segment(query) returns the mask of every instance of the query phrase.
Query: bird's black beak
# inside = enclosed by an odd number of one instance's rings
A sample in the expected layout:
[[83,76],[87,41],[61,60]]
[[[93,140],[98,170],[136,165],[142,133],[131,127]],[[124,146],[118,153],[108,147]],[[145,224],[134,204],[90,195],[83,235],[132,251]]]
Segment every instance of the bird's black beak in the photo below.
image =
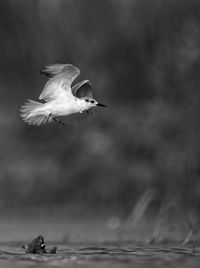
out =
[[98,103],[97,106],[103,107],[107,107],[108,106],[100,103]]

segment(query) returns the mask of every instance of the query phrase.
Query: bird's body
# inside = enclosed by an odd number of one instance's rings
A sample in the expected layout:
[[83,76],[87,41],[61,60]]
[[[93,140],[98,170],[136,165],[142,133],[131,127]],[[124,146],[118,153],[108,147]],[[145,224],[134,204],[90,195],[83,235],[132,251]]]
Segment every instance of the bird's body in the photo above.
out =
[[53,120],[63,124],[57,117],[62,116],[67,116],[71,114],[77,113],[81,113],[84,111],[96,106],[106,106],[99,103],[92,98],[92,87],[89,81],[85,80],[71,87],[71,84],[80,73],[79,69],[74,66],[70,64],[54,64],[46,67],[42,72],[46,74],[50,78],[39,97],[39,99],[43,99],[46,103],[42,103],[31,100],[28,100],[21,108],[21,115],[24,121],[29,124],[38,125],[38,126],[47,122],[51,122]]
[[82,112],[82,111],[87,110],[87,108],[85,104],[85,101],[77,98],[76,97],[72,97],[69,101],[66,102],[66,100],[53,100],[46,103],[42,104],[42,107],[39,107],[38,110],[45,114],[47,117],[49,114],[53,114],[55,116],[67,116],[71,114]]

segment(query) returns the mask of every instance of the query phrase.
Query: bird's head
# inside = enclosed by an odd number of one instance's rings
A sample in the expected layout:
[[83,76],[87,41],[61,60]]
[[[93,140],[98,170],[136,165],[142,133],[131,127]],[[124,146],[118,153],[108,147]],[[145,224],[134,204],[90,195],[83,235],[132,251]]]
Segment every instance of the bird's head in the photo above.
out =
[[83,100],[84,100],[86,105],[86,109],[90,109],[90,108],[98,106],[101,107],[108,107],[105,105],[100,103],[94,99],[90,97],[84,97]]

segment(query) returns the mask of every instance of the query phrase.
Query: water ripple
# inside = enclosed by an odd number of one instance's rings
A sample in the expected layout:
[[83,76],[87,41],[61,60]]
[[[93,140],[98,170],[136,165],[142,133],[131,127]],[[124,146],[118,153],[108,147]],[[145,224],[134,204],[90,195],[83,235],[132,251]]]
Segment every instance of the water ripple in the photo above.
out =
[[25,267],[68,267],[70,268],[84,267],[94,268],[92,267],[102,268],[111,267],[109,268],[133,267],[133,265],[137,265],[137,267],[178,267],[199,267],[200,255],[200,251],[196,250],[195,254],[191,247],[166,247],[147,246],[135,247],[121,243],[113,246],[104,245],[82,246],[76,245],[72,247],[65,245],[58,246],[57,254],[48,254],[40,255],[26,254],[23,249],[17,247],[1,246],[0,249],[0,266],[5,268],[16,267],[24,268]]

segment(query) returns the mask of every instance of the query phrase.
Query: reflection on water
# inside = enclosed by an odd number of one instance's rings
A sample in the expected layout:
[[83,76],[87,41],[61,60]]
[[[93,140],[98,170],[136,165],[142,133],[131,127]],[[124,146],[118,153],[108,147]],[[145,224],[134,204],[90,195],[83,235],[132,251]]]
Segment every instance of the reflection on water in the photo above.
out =
[[72,268],[81,267],[95,267],[100,268],[111,267],[136,267],[134,266],[140,267],[199,267],[200,253],[196,248],[194,253],[190,246],[186,247],[146,246],[139,246],[141,247],[123,243],[119,243],[114,245],[103,244],[93,245],[86,245],[82,244],[70,246],[64,245],[58,246],[58,253],[54,254],[38,255],[26,254],[22,248],[14,246],[5,245],[1,245],[0,250],[0,267],[10,268],[11,267],[21,267],[19,268],[28,267],[68,267]]

